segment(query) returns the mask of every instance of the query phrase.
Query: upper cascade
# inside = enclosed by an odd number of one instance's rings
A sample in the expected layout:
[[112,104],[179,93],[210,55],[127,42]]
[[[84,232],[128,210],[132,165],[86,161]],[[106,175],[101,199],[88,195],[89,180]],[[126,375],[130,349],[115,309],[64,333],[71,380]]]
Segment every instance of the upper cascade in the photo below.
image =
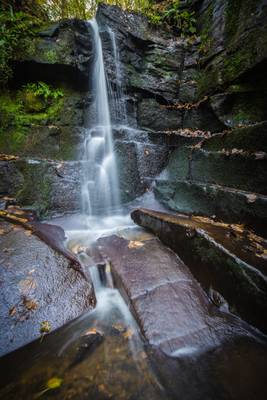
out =
[[[95,215],[101,213],[105,215],[109,214],[113,208],[119,206],[120,202],[119,187],[115,153],[113,148],[112,127],[109,101],[115,108],[118,116],[125,115],[122,109],[116,109],[116,105],[121,104],[119,97],[121,93],[121,89],[120,78],[118,77],[118,86],[120,89],[114,96],[112,89],[108,85],[106,79],[101,38],[97,21],[94,19],[88,22],[93,32],[93,39],[95,51],[95,56],[92,77],[92,87],[94,95],[94,122],[89,124],[87,128],[87,133],[83,148],[84,171],[82,189],[82,200],[83,212],[88,215]],[[109,31],[114,51],[114,57],[117,57],[116,42],[115,35],[110,29]],[[115,60],[116,65],[118,60]]]

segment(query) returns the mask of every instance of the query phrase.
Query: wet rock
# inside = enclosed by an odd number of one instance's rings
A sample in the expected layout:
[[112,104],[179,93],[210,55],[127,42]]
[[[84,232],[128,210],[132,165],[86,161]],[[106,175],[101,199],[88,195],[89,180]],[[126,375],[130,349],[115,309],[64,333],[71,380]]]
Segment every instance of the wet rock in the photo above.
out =
[[41,336],[41,323],[47,320],[49,329],[54,330],[92,307],[95,301],[91,282],[83,278],[79,273],[70,267],[70,261],[47,245],[33,234],[21,227],[2,221],[1,228],[6,232],[0,236],[1,264],[1,309],[0,316],[2,329],[0,342],[1,356]]
[[235,149],[228,153],[227,151],[209,151],[201,149],[195,149],[192,154],[190,165],[190,175],[191,179],[198,182],[222,185],[242,190],[260,193],[266,195],[267,191],[266,183],[267,181],[266,169],[267,159],[267,154],[263,153],[261,157],[258,158],[256,154],[246,152],[242,150]]
[[138,122],[139,126],[149,128],[153,130],[168,130],[177,129],[182,127],[182,110],[172,110],[167,108],[160,104],[154,99],[143,99],[138,106]]
[[[191,181],[184,178],[173,181],[164,179],[157,179],[154,191],[157,198],[169,208],[182,213],[204,215],[211,217],[215,215],[219,218],[229,223],[244,223],[253,228],[265,237],[267,236],[266,225],[266,212],[267,200],[266,196],[218,185],[210,184],[205,184]],[[250,197],[254,201],[249,201]]]
[[88,87],[89,68],[92,56],[92,43],[88,27],[85,21],[75,19],[64,20],[56,24],[49,26],[46,31],[41,31],[33,41],[32,45],[16,64],[14,68],[14,75],[13,80],[16,85],[30,81],[44,81],[52,83],[66,83],[74,88],[84,90]]
[[205,352],[209,349],[216,348],[223,341],[235,335],[239,336],[254,335],[252,329],[230,314],[220,313],[210,302],[184,263],[171,250],[167,248],[156,239],[149,240],[144,242],[133,242],[114,236],[98,239],[99,249],[103,255],[111,260],[112,269],[116,283],[128,301],[146,339],[165,353],[174,357],[178,357],[185,352]]
[[[198,217],[191,218],[181,215],[167,214],[151,210],[139,209],[132,213],[133,220],[140,225],[151,230],[167,245],[171,247],[183,260],[190,267],[191,271],[209,294],[212,289],[216,289],[227,301],[232,309],[249,322],[253,324],[266,333],[267,329],[266,311],[267,287],[267,277],[265,269],[265,257],[266,245],[264,240],[251,232],[246,231],[240,226],[232,226]],[[255,250],[251,252],[246,249],[249,244]]]
[[[0,171],[0,176],[3,175],[1,193],[5,195],[13,195],[22,206],[35,210],[42,217],[52,212],[57,213],[78,210],[80,209],[80,189],[81,182],[80,177],[82,173],[82,166],[81,162],[60,162],[36,159],[22,159],[24,158],[13,161],[4,162],[6,167]],[[88,163],[88,168],[92,167]]]

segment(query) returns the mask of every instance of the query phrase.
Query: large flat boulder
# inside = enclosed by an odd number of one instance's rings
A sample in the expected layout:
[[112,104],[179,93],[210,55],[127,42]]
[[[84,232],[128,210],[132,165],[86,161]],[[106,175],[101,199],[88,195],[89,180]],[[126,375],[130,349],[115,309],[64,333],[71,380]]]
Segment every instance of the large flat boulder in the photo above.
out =
[[[1,298],[0,321],[1,325],[0,350],[1,355],[12,351],[61,326],[67,322],[77,317],[85,311],[91,309],[95,303],[94,293],[91,282],[77,268],[73,268],[73,261],[63,255],[59,245],[56,251],[39,238],[49,239],[49,235],[40,228],[38,237],[30,229],[26,229],[21,224],[17,225],[0,219],[0,276]],[[57,233],[56,227],[52,227],[50,241],[55,249]],[[20,219],[24,224],[25,219]]]
[[102,238],[97,241],[102,256],[108,258],[111,262],[116,284],[121,289],[129,303],[144,335],[151,345],[155,346],[167,354],[175,357],[185,353],[204,352],[217,347],[224,341],[230,340],[234,336],[258,335],[250,327],[237,318],[230,314],[221,312],[208,298],[187,267],[177,255],[165,246],[156,238],[142,242],[136,241],[130,241],[117,236]]
[[267,332],[266,308],[267,300],[266,249],[266,241],[252,232],[245,230],[243,226],[237,225],[229,225],[211,220],[207,218],[195,217],[188,217],[184,215],[164,213],[146,209],[138,209],[132,212],[132,219],[138,224],[149,229],[178,254],[189,267],[193,274],[212,297],[212,290],[216,289],[228,302],[232,311],[239,314],[250,323]]

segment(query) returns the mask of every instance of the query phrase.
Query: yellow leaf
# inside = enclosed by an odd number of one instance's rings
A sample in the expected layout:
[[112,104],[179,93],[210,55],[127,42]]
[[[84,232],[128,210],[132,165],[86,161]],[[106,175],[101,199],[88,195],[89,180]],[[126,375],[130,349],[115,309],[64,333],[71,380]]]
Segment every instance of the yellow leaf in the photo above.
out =
[[29,299],[25,297],[23,301],[23,305],[28,309],[26,310],[32,311],[36,310],[38,308],[38,304],[35,300]]
[[123,333],[123,337],[126,339],[131,339],[134,333],[133,332],[131,329],[128,329],[127,331]]
[[82,337],[83,336],[87,336],[92,335],[101,334],[103,333],[99,332],[96,328],[91,328],[87,330],[83,333]]
[[129,249],[140,248],[144,246],[144,243],[143,243],[139,241],[130,241],[128,245],[128,247]]
[[46,333],[50,332],[51,328],[51,326],[49,322],[47,321],[42,321],[40,324],[40,333]]
[[116,323],[112,325],[113,328],[120,332],[125,332],[127,330],[126,326],[120,323]]
[[56,377],[54,377],[50,379],[47,382],[46,387],[49,389],[55,389],[60,387],[63,381],[63,379]]

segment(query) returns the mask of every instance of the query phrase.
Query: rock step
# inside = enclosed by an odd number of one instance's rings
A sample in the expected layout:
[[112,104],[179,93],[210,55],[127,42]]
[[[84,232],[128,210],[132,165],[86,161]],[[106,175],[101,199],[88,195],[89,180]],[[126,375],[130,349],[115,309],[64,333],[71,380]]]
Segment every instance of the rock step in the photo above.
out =
[[243,223],[255,229],[263,236],[267,238],[267,216],[266,212],[267,206],[267,196],[247,191],[240,190],[233,188],[214,184],[210,184],[192,181],[179,178],[173,182],[167,179],[157,179],[155,184],[154,191],[157,198],[163,203],[173,210],[184,213],[211,216],[215,216],[222,219],[227,222],[232,223]]
[[155,346],[168,355],[175,356],[182,354],[196,352],[203,352],[220,345],[223,341],[235,336],[252,335],[255,339],[257,335],[253,329],[231,314],[221,312],[208,298],[187,267],[177,255],[165,246],[157,239],[143,241],[131,241],[115,236],[100,238],[97,243],[103,257],[110,260],[116,285],[120,288],[130,305],[144,335],[151,345]]
[[204,140],[201,147],[206,150],[214,151],[218,151],[223,149],[227,150],[236,149],[242,149],[245,151],[260,151],[267,152],[267,121],[256,124],[234,129],[228,132],[224,132],[219,134],[216,134],[206,140]]
[[267,154],[264,152],[246,152],[240,149],[233,149],[229,151],[225,150],[217,151],[208,151],[201,148],[194,148],[188,161],[188,176],[193,180],[205,183],[214,183],[231,187],[243,190],[252,191],[264,194],[267,194]]
[[138,224],[149,229],[155,234],[167,245],[177,253],[189,267],[191,271],[206,290],[213,288],[220,292],[230,305],[230,309],[236,312],[243,318],[266,333],[267,329],[267,277],[266,264],[267,244],[265,240],[246,230],[241,225],[229,225],[213,221],[207,218],[195,217],[189,217],[177,214],[168,214],[146,209],[138,209],[132,212],[132,218]]
[[237,189],[242,190],[255,192],[263,194],[267,194],[267,154],[263,151],[243,151],[242,149],[232,148],[234,149],[207,150],[201,147],[201,142],[193,147],[189,146],[181,146],[174,150],[170,156],[169,162],[165,171],[166,177],[171,181],[175,181],[178,179],[186,179],[203,183],[223,185]]

